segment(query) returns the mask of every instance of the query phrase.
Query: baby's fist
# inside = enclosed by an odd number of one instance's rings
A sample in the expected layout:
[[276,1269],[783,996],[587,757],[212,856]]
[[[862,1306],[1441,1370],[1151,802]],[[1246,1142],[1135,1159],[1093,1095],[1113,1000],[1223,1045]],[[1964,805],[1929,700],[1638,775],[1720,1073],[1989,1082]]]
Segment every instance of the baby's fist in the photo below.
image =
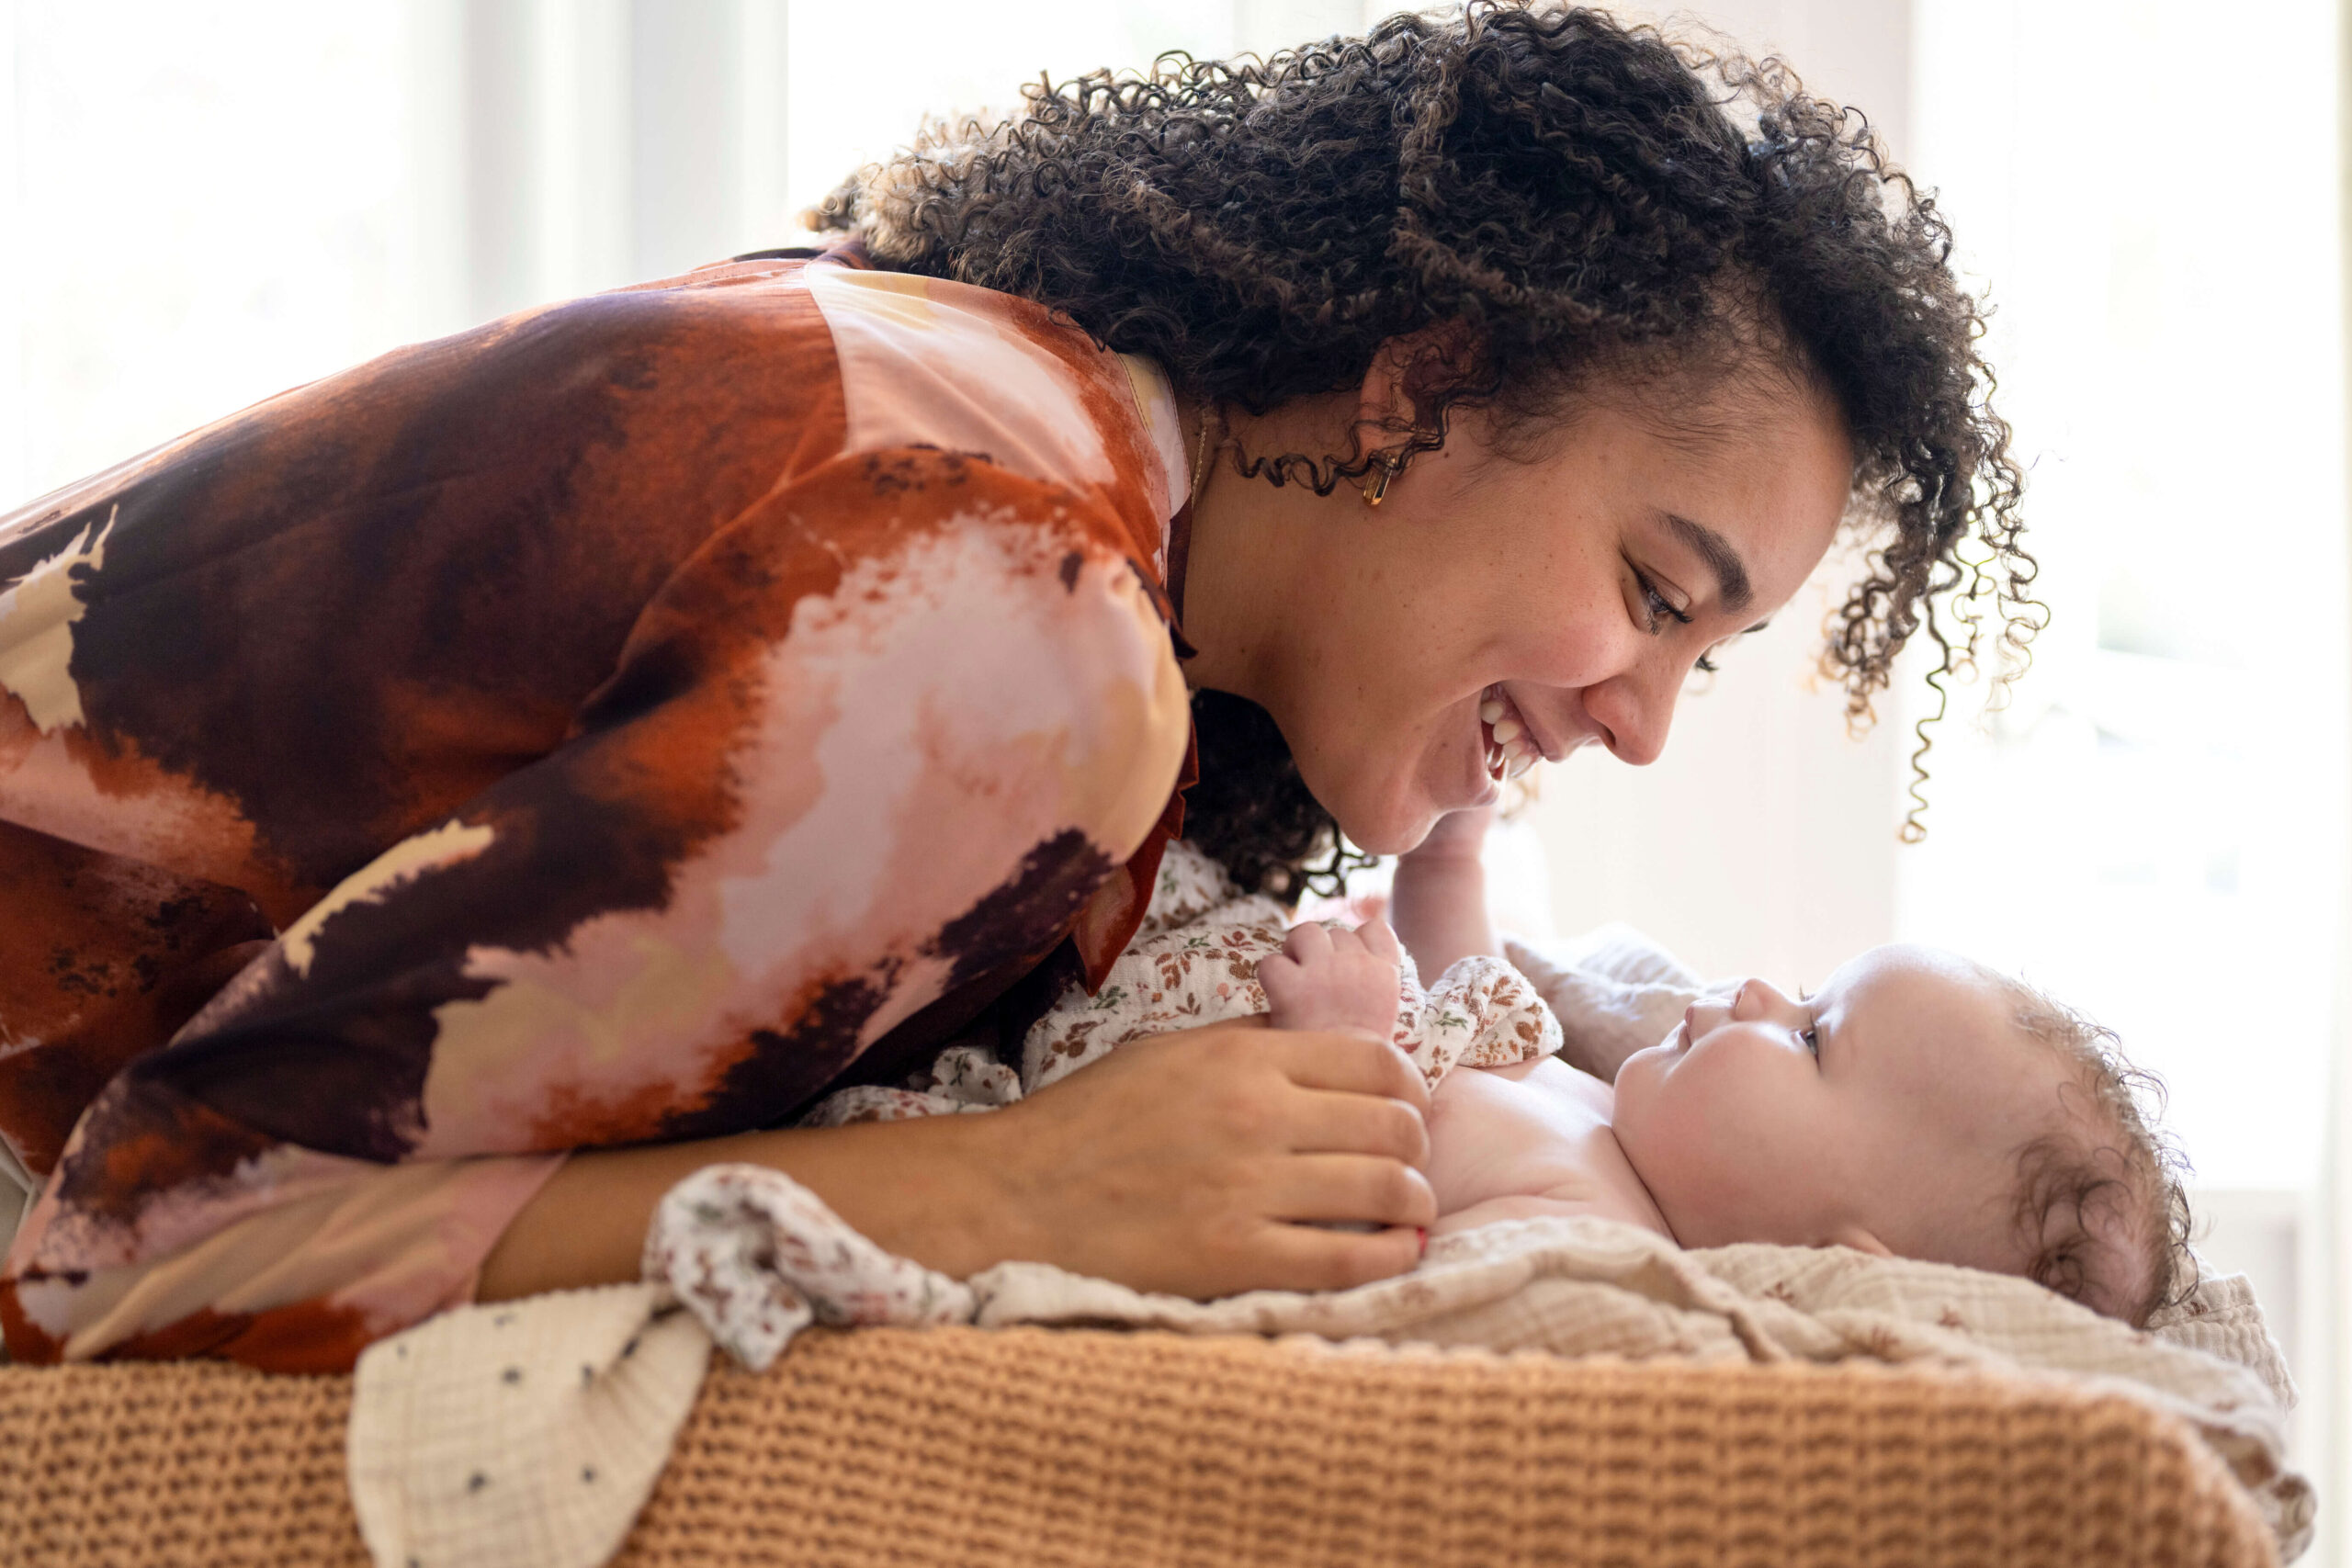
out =
[[1280,953],[1261,960],[1256,973],[1269,998],[1272,1025],[1280,1029],[1351,1031],[1384,1041],[1392,1040],[1398,1012],[1401,950],[1386,922],[1374,919],[1353,931],[1310,922],[1292,928]]

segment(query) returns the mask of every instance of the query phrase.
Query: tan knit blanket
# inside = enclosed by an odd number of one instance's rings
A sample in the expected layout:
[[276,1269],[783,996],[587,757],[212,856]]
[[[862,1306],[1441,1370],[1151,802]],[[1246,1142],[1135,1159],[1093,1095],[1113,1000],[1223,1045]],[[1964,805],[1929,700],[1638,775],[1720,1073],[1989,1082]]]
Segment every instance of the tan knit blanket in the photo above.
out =
[[[1720,1363],[1871,1362],[1972,1369],[2112,1393],[2186,1420],[2245,1486],[2290,1559],[2309,1544],[2313,1504],[2310,1483],[2284,1465],[2285,1371],[2242,1277],[2206,1280],[2186,1306],[2144,1334],[2007,1277],[1848,1252],[1749,1246],[1687,1253],[1647,1232],[1595,1219],[1552,1220],[1506,1224],[1440,1240],[1416,1273],[1348,1292],[1312,1295],[1265,1292],[1207,1303],[1147,1295],[1040,1265],[1005,1265],[971,1280],[977,1324],[1116,1325],[1198,1335],[1287,1334]],[[659,1473],[669,1441],[693,1404],[709,1349],[701,1324],[659,1285],[568,1293],[447,1314],[368,1351],[356,1373],[350,1442],[354,1505],[378,1563],[585,1568],[616,1551]]]
[[[1113,1330],[950,1327],[811,1332],[765,1374],[715,1363],[613,1568],[2277,1568],[2277,1547],[2246,1493],[2186,1425],[2140,1402],[2070,1383],[1913,1365],[1652,1361]],[[347,1457],[352,1378],[270,1376],[222,1362],[0,1367],[0,1559],[14,1568],[372,1568],[350,1501]]]

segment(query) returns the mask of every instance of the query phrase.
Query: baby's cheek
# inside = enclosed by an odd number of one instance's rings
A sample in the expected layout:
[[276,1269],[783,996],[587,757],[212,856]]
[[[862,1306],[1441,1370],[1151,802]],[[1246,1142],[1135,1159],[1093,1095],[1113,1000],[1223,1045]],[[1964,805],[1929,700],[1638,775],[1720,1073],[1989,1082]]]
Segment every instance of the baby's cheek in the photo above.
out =
[[1656,1066],[1636,1057],[1620,1071],[1612,1115],[1612,1129],[1631,1165],[1662,1204],[1671,1194],[1699,1201],[1711,1167],[1721,1162],[1702,1106],[1692,1102],[1688,1085],[1679,1084]]
[[1641,1135],[1646,1135],[1647,1124],[1654,1119],[1661,1089],[1662,1067],[1657,1058],[1648,1053],[1637,1053],[1622,1064],[1613,1085],[1613,1105],[1611,1120],[1623,1143],[1629,1124],[1641,1129]]

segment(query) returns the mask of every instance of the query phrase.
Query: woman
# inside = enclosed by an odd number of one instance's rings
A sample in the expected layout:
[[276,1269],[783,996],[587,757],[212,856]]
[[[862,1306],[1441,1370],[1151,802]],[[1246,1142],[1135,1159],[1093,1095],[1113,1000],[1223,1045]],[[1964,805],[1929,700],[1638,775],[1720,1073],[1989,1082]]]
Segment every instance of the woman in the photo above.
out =
[[278,1370],[343,1368],[368,1341],[456,1303],[631,1277],[653,1202],[688,1170],[729,1158],[775,1164],[886,1246],[955,1274],[1020,1257],[1189,1294],[1352,1283],[1409,1268],[1430,1213],[1419,1082],[1392,1050],[1342,1036],[1203,1030],[1133,1050],[1001,1115],[810,1131],[788,1122],[831,1086],[902,1077],[953,1035],[1004,1038],[1069,983],[1097,979],[1136,927],[1167,839],[1187,829],[1250,883],[1282,883],[1334,825],[1368,851],[1401,851],[1533,760],[1596,742],[1637,763],[1657,756],[1686,672],[1792,596],[1849,511],[1886,533],[1830,644],[1858,714],[1920,625],[1957,660],[1928,604],[1975,534],[1995,602],[2025,581],[2004,431],[1980,400],[1973,308],[1945,270],[1941,225],[1838,113],[1743,66],[1723,71],[1759,118],[1743,133],[1672,51],[1592,13],[1493,6],[1244,69],[1196,63],[1038,95],[1023,121],[920,151],[837,195],[825,216],[853,238],[516,317],[300,389],[29,508],[0,537],[0,1135],[48,1184],[8,1257],[0,1316],[20,1358],[220,1355]]

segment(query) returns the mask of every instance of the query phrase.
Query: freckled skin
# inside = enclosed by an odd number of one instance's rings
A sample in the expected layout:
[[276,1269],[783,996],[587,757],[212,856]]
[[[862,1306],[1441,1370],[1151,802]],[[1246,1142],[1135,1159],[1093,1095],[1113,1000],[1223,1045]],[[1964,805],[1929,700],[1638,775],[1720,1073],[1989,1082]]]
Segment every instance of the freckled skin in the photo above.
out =
[[[1396,853],[1418,844],[1439,817],[1489,799],[1476,709],[1481,692],[1504,682],[1529,722],[1562,753],[1595,743],[1638,765],[1660,754],[1685,677],[1705,649],[1778,611],[1827,551],[1848,499],[1854,458],[1838,417],[1814,395],[1771,376],[1721,391],[1712,414],[1730,434],[1703,446],[1672,439],[1613,402],[1606,387],[1529,462],[1498,455],[1476,415],[1458,417],[1442,450],[1419,455],[1374,509],[1346,486],[1327,500],[1295,485],[1278,490],[1218,468],[1197,506],[1184,607],[1186,635],[1201,651],[1187,671],[1194,685],[1236,693],[1264,705],[1283,731],[1307,785],[1362,848]],[[1387,398],[1377,365],[1363,393],[1300,402],[1259,419],[1227,412],[1233,437],[1249,452],[1345,450],[1350,415],[1374,418]],[[1753,589],[1747,605],[1728,606],[1699,558],[1664,520],[1669,512],[1713,528],[1744,560]],[[1651,626],[1637,569],[1692,618]]]

